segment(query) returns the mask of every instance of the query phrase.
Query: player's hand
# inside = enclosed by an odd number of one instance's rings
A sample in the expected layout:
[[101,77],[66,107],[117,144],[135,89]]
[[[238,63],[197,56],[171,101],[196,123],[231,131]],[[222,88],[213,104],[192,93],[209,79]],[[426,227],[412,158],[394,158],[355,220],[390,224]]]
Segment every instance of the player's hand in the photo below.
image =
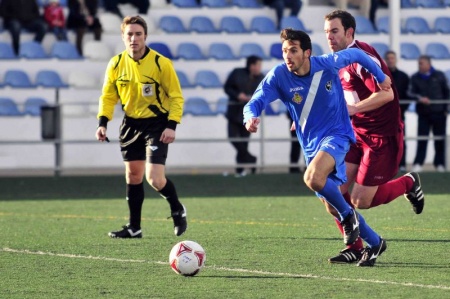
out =
[[427,97],[420,97],[419,100],[419,102],[426,105],[430,105],[430,99]]
[[106,141],[109,142],[109,139],[107,138],[106,133],[107,129],[105,127],[101,126],[100,125],[97,129],[96,134],[97,141],[98,140],[102,142]]
[[356,114],[357,110],[356,106],[353,104],[351,105],[347,104],[347,108],[349,115],[350,116],[354,116],[352,115]]
[[174,142],[175,138],[175,131],[173,129],[167,128],[162,132],[160,139],[160,141],[167,144],[170,143]]
[[296,130],[296,126],[294,120],[291,125],[290,131],[295,131]]
[[380,88],[381,89],[385,91],[389,91],[391,88],[392,81],[391,80],[389,76],[385,74],[385,80],[381,83],[378,84]]
[[258,118],[250,118],[245,124],[246,129],[250,132],[252,133],[256,133],[258,128],[259,122],[260,124],[260,119]]

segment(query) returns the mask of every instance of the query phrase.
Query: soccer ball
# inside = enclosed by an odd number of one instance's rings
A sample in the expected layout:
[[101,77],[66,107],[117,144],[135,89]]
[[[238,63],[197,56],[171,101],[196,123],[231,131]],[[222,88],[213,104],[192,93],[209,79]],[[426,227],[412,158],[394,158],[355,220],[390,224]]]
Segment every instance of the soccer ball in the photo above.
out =
[[199,273],[205,264],[206,256],[204,249],[197,242],[185,240],[178,243],[173,247],[170,253],[169,258],[169,262],[172,269],[178,274],[185,276],[193,276]]

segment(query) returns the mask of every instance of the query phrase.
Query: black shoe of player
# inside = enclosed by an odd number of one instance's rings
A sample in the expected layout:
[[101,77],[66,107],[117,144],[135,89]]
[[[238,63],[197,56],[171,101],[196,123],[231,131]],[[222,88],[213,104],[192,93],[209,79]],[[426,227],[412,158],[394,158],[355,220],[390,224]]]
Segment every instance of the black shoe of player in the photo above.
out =
[[418,173],[416,172],[411,172],[404,175],[410,177],[413,181],[414,183],[412,188],[408,193],[404,194],[405,198],[411,203],[413,210],[416,214],[421,214],[424,207],[424,203],[425,199],[421,186],[420,178]]
[[346,249],[341,250],[339,254],[329,259],[329,263],[339,263],[337,264],[353,263],[359,261],[362,256],[362,250],[357,250],[349,248],[344,248]]
[[174,223],[174,233],[177,237],[181,235],[186,231],[187,227],[187,217],[186,219],[187,214],[186,209],[183,204],[183,209],[182,209],[178,211],[172,211],[171,216],[167,219],[172,218]]
[[364,250],[361,258],[357,265],[357,266],[364,267],[370,267],[374,266],[377,258],[386,250],[387,246],[386,242],[385,240],[381,238],[380,244],[371,248],[367,246]]
[[344,241],[345,245],[349,245],[354,243],[357,239],[359,235],[360,231],[359,230],[359,218],[358,214],[354,209],[341,223],[342,226],[344,231]]
[[141,229],[136,229],[131,226],[129,224],[122,226],[122,230],[113,232],[109,232],[108,235],[112,238],[142,238],[142,233]]

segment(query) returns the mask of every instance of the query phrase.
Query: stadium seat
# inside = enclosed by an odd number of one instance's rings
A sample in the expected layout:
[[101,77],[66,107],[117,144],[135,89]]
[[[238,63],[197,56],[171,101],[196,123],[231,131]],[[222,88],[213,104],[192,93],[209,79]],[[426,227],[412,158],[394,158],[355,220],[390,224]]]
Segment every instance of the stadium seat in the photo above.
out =
[[183,42],[178,45],[177,50],[177,57],[181,59],[190,60],[202,60],[207,58],[202,54],[200,47],[197,44],[189,42]]
[[102,27],[103,32],[107,34],[121,33],[121,25],[122,21],[120,17],[116,14],[114,13],[105,12],[98,14],[98,17]]
[[212,21],[209,17],[205,16],[195,16],[191,18],[190,22],[189,29],[191,32],[204,33],[215,33],[219,32],[215,27]]
[[223,85],[215,72],[210,70],[198,70],[195,76],[195,84],[204,88],[221,88],[224,86]]
[[68,83],[70,87],[79,88],[98,88],[101,86],[98,81],[96,77],[94,77],[91,73],[79,70],[75,70],[71,72],[70,71],[68,79]]
[[42,106],[46,106],[48,104],[46,100],[42,98],[36,97],[29,97],[31,98],[27,98],[24,105],[24,109],[23,114],[33,116],[40,116],[41,114],[41,108]]
[[176,71],[177,75],[178,79],[179,79],[180,85],[182,88],[192,88],[196,86],[190,82],[187,76],[183,71],[178,70]]
[[220,8],[231,7],[231,5],[230,1],[226,0],[201,0],[202,7],[203,6],[213,8]]
[[208,57],[219,60],[232,60],[239,59],[233,54],[232,50],[228,44],[224,43],[211,43],[210,47],[209,48]]
[[165,43],[161,42],[150,42],[148,45],[150,48],[158,52],[164,56],[170,59],[175,59],[169,47]]
[[255,55],[263,59],[268,59],[267,55],[264,52],[264,51],[260,45],[256,43],[252,43],[248,42],[250,43],[245,43],[241,44],[241,45],[238,56],[241,58],[247,58],[248,56]]
[[385,55],[385,53],[389,50],[389,46],[387,44],[380,42],[374,42],[370,44],[377,52],[383,59]]
[[445,0],[443,1],[445,6],[448,7],[450,7],[450,0]]
[[324,54],[324,52],[322,48],[319,44],[313,43],[312,44],[312,55],[315,56],[319,56]]
[[200,6],[197,2],[197,0],[172,0],[171,2],[174,6],[182,8],[199,8]]
[[225,115],[228,109],[228,102],[229,102],[228,98],[222,97],[221,99],[220,97],[216,105],[215,113],[218,115]]
[[450,34],[450,17],[438,17],[435,19],[434,26],[434,30],[437,32],[445,34]]
[[68,41],[57,41],[53,43],[51,50],[51,57],[61,59],[68,59],[66,60],[75,59],[80,59],[84,58],[78,53],[78,51],[74,45]]
[[19,110],[16,104],[11,98],[5,97],[0,97],[0,116],[20,116],[24,114]]
[[297,30],[301,30],[308,33],[312,33],[312,31],[306,28],[303,23],[298,17],[292,16],[286,16],[281,19],[281,27],[282,29],[286,28],[290,28],[289,27]]
[[55,88],[64,88],[69,86],[63,82],[60,76],[56,71],[50,70],[41,70],[37,72],[36,77],[36,85],[44,87]]
[[401,0],[401,8],[415,8],[417,7],[414,0]]
[[444,8],[445,6],[442,0],[415,0],[416,3],[415,3],[417,7],[432,8]]
[[431,30],[427,22],[424,18],[420,17],[408,17],[405,22],[404,31],[405,33],[422,34],[429,34],[433,33],[433,30]]
[[257,0],[233,0],[232,2],[234,6],[236,6],[240,8],[261,8],[264,6]]
[[50,57],[46,54],[46,53],[41,43],[34,41],[25,41],[27,42],[23,42],[20,44],[19,53],[19,57],[29,59],[45,59]]
[[386,33],[386,34],[390,32],[390,23],[389,16],[383,16],[379,18],[378,18],[376,22],[377,30],[382,33]]
[[231,16],[226,16],[221,19],[220,24],[220,30],[227,33],[235,34],[244,33],[248,33],[248,31],[245,27],[242,21],[239,17]]
[[186,33],[188,32],[179,17],[171,15],[165,15],[167,16],[162,16],[159,22],[159,27],[164,31],[168,33]]
[[379,33],[374,27],[372,23],[369,19],[364,16],[358,15],[355,16],[356,26],[356,33],[359,34],[377,34]]
[[0,59],[14,59],[18,58],[14,52],[14,51],[10,43],[2,42],[0,42]]
[[426,45],[425,54],[429,56],[434,59],[450,59],[450,54],[449,50],[445,44],[437,42],[432,42],[434,43],[429,43]]
[[90,40],[90,41],[85,42],[83,46],[83,56],[91,60],[100,61],[108,61],[112,58],[113,54],[111,49],[105,42],[101,41]]
[[255,16],[251,21],[250,27],[250,31],[259,33],[264,34],[268,34],[277,33],[279,32],[274,21],[270,18],[266,16]]
[[25,71],[19,70],[7,70],[5,74],[4,81],[5,85],[15,88],[31,88],[35,87],[35,85],[31,83],[31,81],[28,75]]
[[400,44],[400,49],[401,57],[404,59],[418,59],[421,54],[419,49],[417,45],[412,43],[405,42]]
[[282,46],[282,44],[278,42],[276,43],[271,44],[270,49],[270,57],[276,59],[283,59]]
[[215,113],[210,107],[208,103],[204,98],[198,97],[191,97],[186,100],[184,104],[184,114],[190,114],[194,116],[212,116],[216,115]]

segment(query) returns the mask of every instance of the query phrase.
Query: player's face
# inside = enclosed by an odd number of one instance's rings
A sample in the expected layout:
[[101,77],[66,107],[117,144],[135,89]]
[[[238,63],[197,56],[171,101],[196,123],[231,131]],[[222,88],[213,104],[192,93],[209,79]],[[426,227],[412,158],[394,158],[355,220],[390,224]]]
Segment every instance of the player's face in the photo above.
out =
[[303,51],[300,46],[300,41],[295,41],[285,40],[282,44],[282,48],[283,58],[289,71],[295,74],[300,75],[304,75],[309,72],[310,68],[310,64],[309,60],[310,54],[310,50]]
[[122,35],[122,39],[129,54],[134,57],[137,56],[140,58],[139,55],[143,55],[145,51],[145,44],[146,36],[144,32],[144,28],[138,24],[130,24],[125,27]]
[[332,52],[336,52],[347,48],[348,44],[352,41],[352,33],[354,29],[350,28],[345,31],[341,21],[339,18],[335,18],[331,20],[325,20],[324,29],[328,43],[329,48]]
[[392,54],[387,54],[385,58],[385,61],[388,67],[388,68],[392,70],[396,68],[396,55],[395,55],[391,53]]

